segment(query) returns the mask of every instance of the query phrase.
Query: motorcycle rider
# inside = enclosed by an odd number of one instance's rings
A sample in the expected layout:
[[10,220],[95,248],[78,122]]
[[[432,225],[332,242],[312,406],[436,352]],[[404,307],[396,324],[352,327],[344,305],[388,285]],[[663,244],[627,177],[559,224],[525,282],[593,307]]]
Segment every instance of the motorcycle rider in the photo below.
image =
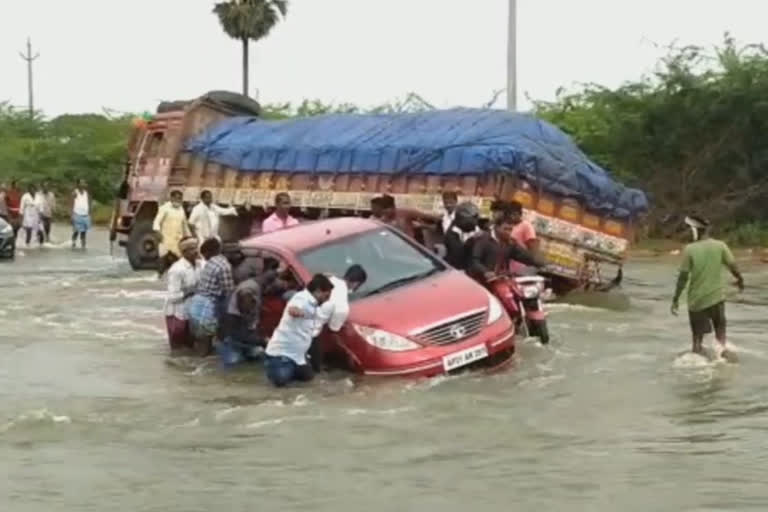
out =
[[469,258],[466,272],[471,277],[487,288],[502,304],[509,315],[514,318],[519,317],[520,312],[509,280],[500,277],[507,273],[511,262],[517,262],[536,267],[543,267],[544,263],[526,249],[514,242],[512,238],[512,231],[514,227],[514,219],[507,213],[495,219],[488,232],[483,232],[467,241]]
[[500,273],[505,273],[504,269],[509,268],[509,262],[514,261],[536,267],[543,267],[543,263],[526,249],[513,242],[511,233],[514,227],[514,222],[511,216],[506,214],[496,219],[490,227],[489,231],[480,233],[466,241],[469,246],[469,262],[467,266],[467,273],[476,280],[485,285]]
[[453,214],[453,219],[448,228],[444,234],[443,241],[446,251],[445,260],[455,268],[462,270],[466,270],[469,262],[469,254],[466,243],[469,238],[478,234],[479,212],[476,206],[472,203],[468,202],[464,202],[455,207]]

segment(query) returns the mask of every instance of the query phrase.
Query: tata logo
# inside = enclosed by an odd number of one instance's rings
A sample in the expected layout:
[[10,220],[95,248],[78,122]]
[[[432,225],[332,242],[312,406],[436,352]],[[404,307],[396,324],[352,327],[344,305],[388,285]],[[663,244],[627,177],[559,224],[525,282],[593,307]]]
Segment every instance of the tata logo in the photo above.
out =
[[450,333],[452,337],[456,340],[458,340],[466,336],[466,331],[465,327],[459,324],[454,324],[450,329]]

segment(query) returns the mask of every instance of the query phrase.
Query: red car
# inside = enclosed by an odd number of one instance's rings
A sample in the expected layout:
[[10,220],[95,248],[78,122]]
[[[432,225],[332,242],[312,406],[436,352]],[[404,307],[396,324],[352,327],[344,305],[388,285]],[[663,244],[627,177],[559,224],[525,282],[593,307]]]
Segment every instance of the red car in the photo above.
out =
[[[514,325],[497,299],[463,273],[454,269],[399,231],[376,221],[362,218],[337,218],[307,223],[247,239],[240,244],[247,257],[274,258],[293,273],[299,283],[306,283],[313,274],[322,272],[342,276],[350,264],[362,264],[368,275],[368,281],[350,296],[350,315],[341,332],[342,346],[332,346],[328,336],[321,337],[324,352],[337,356],[352,370],[366,375],[389,376],[433,376],[472,366],[497,366],[510,360],[514,350]],[[279,322],[285,303],[277,297],[267,297],[264,302],[262,317],[263,334],[269,336]]]

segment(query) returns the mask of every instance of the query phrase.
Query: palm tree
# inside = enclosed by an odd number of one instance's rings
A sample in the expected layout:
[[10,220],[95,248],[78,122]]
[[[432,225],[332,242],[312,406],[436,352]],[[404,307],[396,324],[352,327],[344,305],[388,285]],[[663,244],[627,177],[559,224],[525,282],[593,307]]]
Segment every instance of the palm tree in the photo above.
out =
[[248,97],[249,81],[249,40],[257,41],[267,36],[280,19],[287,15],[288,0],[230,0],[216,3],[212,12],[218,16],[223,31],[232,38],[241,41],[242,45],[243,89],[243,94]]

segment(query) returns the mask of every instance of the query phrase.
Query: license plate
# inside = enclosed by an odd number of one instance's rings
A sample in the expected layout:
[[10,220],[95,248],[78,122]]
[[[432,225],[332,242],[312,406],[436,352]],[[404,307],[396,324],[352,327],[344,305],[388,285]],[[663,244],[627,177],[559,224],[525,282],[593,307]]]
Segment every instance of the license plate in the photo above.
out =
[[446,372],[459,368],[481,359],[488,357],[488,350],[485,344],[474,346],[448,355],[443,357],[443,365]]

